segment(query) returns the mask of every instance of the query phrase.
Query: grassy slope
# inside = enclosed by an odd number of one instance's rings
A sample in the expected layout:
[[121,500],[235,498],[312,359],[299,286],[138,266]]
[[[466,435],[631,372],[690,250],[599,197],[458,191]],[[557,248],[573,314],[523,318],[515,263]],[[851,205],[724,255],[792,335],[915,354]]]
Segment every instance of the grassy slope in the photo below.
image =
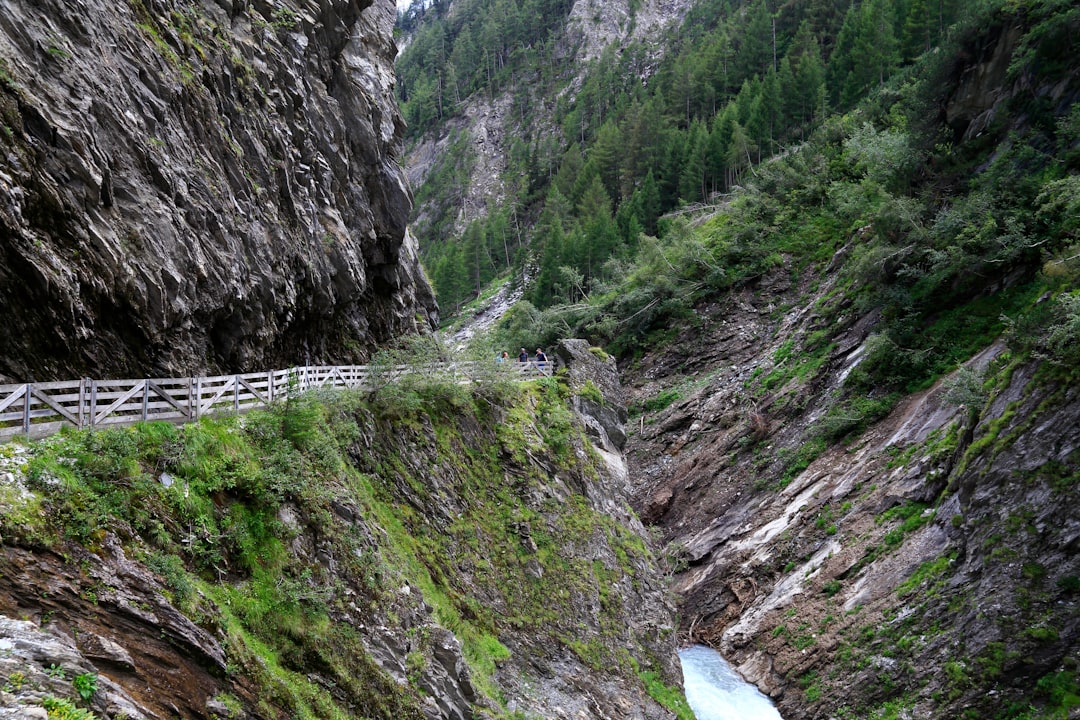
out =
[[[387,386],[370,399],[346,394],[300,400],[265,412],[182,427],[151,423],[128,429],[67,433],[35,445],[25,472],[31,496],[5,496],[0,528],[5,543],[27,548],[99,547],[108,534],[119,538],[127,554],[160,574],[175,605],[201,625],[219,628],[235,678],[222,681],[222,691],[255,698],[259,713],[273,715],[280,708],[294,717],[421,717],[421,690],[432,656],[431,635],[438,626],[452,630],[461,642],[481,704],[500,717],[505,690],[493,680],[498,665],[535,662],[561,652],[576,654],[582,663],[637,685],[633,667],[657,675],[671,660],[654,656],[664,644],[643,643],[628,627],[626,604],[638,601],[611,591],[612,585],[660,587],[644,578],[652,561],[640,536],[595,511],[582,493],[598,472],[558,382],[527,386],[488,384],[473,391],[456,386]],[[400,687],[373,663],[362,628],[379,627],[410,649],[402,663],[409,682]],[[311,681],[313,669],[336,689]],[[406,585],[422,592],[403,595]]]

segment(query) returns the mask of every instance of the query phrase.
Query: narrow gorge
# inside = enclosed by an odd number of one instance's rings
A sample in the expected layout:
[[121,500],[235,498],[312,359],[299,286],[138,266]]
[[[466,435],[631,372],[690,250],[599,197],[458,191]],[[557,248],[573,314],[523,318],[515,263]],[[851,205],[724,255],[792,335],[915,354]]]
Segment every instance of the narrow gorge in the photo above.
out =
[[[301,390],[295,370],[270,407],[180,422],[78,430],[0,444],[0,719],[694,720],[685,695],[708,696],[695,673],[685,694],[678,653],[696,645],[720,652],[701,661],[721,685],[741,677],[786,720],[1073,720],[1080,711],[1080,201],[1080,12],[1068,0],[799,0],[421,0],[396,10],[388,0],[11,0],[0,3],[0,424],[36,423],[29,385],[82,378],[181,378],[366,362],[368,381],[355,391]],[[551,376],[519,373],[518,351],[551,364]],[[703,715],[742,713],[713,698]]]
[[656,698],[678,707],[675,615],[645,531],[625,502],[627,477],[621,453],[620,396],[613,360],[581,341],[567,341],[554,351],[562,377],[524,383],[490,374],[464,385],[415,377],[365,393],[306,394],[266,411],[179,427],[163,423],[59,435],[31,446],[5,444],[0,459],[0,616],[1,717],[148,718],[326,717],[407,718],[543,717],[656,719],[673,717]]

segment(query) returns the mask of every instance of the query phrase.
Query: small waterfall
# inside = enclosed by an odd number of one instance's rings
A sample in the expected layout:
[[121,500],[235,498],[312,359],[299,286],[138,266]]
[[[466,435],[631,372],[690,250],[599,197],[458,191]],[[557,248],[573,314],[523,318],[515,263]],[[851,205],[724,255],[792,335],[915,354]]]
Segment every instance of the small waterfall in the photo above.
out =
[[696,645],[679,652],[683,672],[686,697],[698,720],[783,720],[770,700],[752,685],[745,682],[717,652],[705,646]]

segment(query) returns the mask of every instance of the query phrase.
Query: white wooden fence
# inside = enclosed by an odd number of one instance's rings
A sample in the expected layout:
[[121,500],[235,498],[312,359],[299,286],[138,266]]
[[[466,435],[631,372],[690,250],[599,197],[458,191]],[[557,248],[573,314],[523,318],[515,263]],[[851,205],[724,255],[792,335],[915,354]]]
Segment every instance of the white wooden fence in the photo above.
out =
[[[62,427],[99,428],[151,420],[193,422],[204,416],[225,413],[239,414],[317,388],[349,388],[372,389],[411,374],[421,374],[459,382],[469,382],[477,375],[478,365],[469,361],[431,365],[303,367],[223,376],[126,380],[81,380],[0,385],[0,442],[19,436],[38,438],[53,434]],[[525,380],[552,373],[552,363],[511,363],[496,365],[496,372],[506,373],[511,379]]]

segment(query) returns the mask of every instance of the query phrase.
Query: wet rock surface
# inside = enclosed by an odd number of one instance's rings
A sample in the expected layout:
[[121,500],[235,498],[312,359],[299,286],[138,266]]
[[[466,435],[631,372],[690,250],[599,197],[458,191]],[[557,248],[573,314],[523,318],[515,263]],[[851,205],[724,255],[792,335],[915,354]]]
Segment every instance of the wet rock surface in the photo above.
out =
[[294,364],[362,360],[378,342],[429,327],[438,312],[405,227],[412,199],[397,159],[402,125],[393,95],[393,4],[347,0],[308,1],[278,6],[265,2],[71,2],[8,2],[0,19],[0,313],[0,373],[20,382],[92,376],[160,376],[257,370]]
[[0,593],[0,646],[12,650],[2,660],[11,696],[3,702],[7,712],[28,711],[47,695],[64,698],[78,695],[72,684],[79,675],[95,677],[96,690],[89,705],[101,717],[116,717],[125,712],[131,718],[163,717],[175,713],[187,717],[207,717],[206,702],[225,686],[226,667],[224,653],[217,639],[178,612],[166,598],[157,578],[143,566],[128,561],[114,539],[109,537],[103,558],[73,546],[67,558],[53,553],[5,547],[0,555],[0,570],[6,582]]

